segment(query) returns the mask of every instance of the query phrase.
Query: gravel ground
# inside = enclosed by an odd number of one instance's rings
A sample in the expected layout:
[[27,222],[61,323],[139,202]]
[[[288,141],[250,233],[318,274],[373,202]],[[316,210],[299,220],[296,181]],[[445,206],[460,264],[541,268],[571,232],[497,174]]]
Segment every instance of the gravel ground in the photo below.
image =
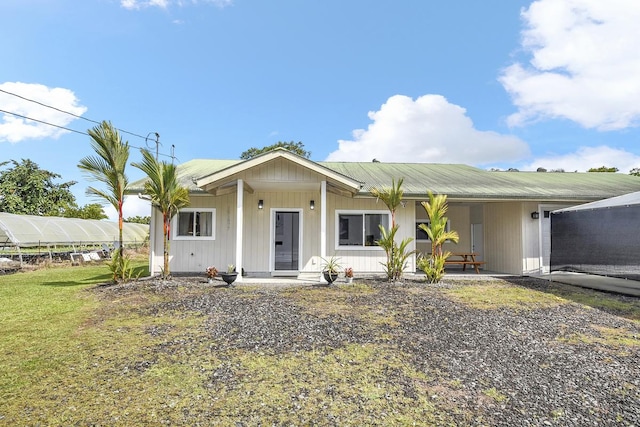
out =
[[[154,306],[153,310],[190,310],[209,316],[206,327],[212,338],[212,352],[236,348],[273,354],[279,354],[323,348],[333,349],[349,344],[379,343],[383,335],[386,343],[406,355],[415,370],[437,376],[429,386],[433,392],[432,400],[441,407],[452,406],[462,411],[451,415],[458,425],[531,426],[557,425],[566,426],[604,426],[615,425],[640,426],[640,350],[636,344],[640,333],[640,324],[604,311],[573,303],[529,309],[474,309],[453,300],[444,290],[460,285],[453,281],[436,286],[407,282],[401,284],[369,283],[377,292],[354,293],[347,301],[353,309],[394,316],[395,322],[374,324],[352,314],[352,309],[323,316],[314,313],[290,295],[291,289],[284,287],[253,287],[244,289],[242,284],[224,291],[195,293],[182,298],[178,288],[188,286],[208,287],[201,279],[183,277],[166,281],[152,280],[103,289],[104,293],[134,292],[143,288],[151,292],[176,295],[170,301]],[[598,330],[594,326],[630,331],[636,340],[630,344],[613,345],[596,341],[570,339],[580,336],[598,337]],[[548,283],[534,279],[515,278],[512,285],[543,290]],[[221,369],[211,374],[212,381],[238,381],[229,373]],[[495,390],[501,398],[489,398],[486,390]],[[408,382],[404,393],[410,396],[414,391]],[[391,381],[405,381],[399,375]],[[325,288],[312,289],[321,294]],[[633,301],[630,297],[612,297]]]

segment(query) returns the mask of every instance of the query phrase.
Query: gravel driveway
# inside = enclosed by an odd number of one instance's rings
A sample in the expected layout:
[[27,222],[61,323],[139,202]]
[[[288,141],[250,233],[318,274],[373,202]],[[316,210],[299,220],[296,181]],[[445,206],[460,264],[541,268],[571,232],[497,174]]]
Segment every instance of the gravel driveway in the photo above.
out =
[[[138,292],[141,286],[150,292],[175,295],[169,301],[154,306],[153,311],[188,310],[207,315],[206,331],[213,338],[212,351],[221,352],[235,349],[262,354],[281,355],[320,349],[328,351],[349,345],[382,344],[402,355],[413,370],[426,374],[426,388],[418,388],[401,373],[388,370],[388,381],[401,385],[408,399],[428,390],[430,401],[441,410],[448,410],[448,424],[506,426],[606,426],[611,425],[640,426],[640,323],[602,310],[567,301],[531,307],[474,308],[452,297],[450,291],[463,284],[451,281],[439,286],[410,282],[402,284],[368,283],[367,289],[342,292],[332,288],[286,287],[234,287],[184,295],[178,290],[187,286],[209,287],[197,278],[179,278],[169,281],[153,281],[111,288],[105,293]],[[533,279],[514,278],[510,286],[545,291],[549,283]],[[243,380],[228,369],[218,367],[211,375],[212,381],[231,383]],[[341,424],[325,419],[306,420],[312,424]],[[601,295],[605,297],[637,303],[636,298]],[[620,330],[620,340],[610,339],[615,332]]]

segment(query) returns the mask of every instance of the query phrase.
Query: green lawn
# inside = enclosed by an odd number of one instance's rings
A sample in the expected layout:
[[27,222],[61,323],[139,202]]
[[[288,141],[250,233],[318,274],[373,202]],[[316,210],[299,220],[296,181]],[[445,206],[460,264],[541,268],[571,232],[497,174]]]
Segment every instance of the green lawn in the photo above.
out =
[[[86,266],[70,266],[45,268],[29,272],[0,276],[0,375],[0,425],[14,416],[25,407],[25,402],[31,401],[34,406],[41,405],[40,397],[49,400],[45,404],[55,408],[57,404],[55,397],[48,392],[59,387],[65,387],[74,378],[73,371],[81,371],[87,364],[86,346],[98,343],[99,336],[83,334],[83,328],[100,304],[86,289],[97,284],[110,282],[111,273],[105,264]],[[7,424],[59,424],[53,419],[23,419],[19,417],[20,421]],[[136,273],[148,274],[144,259],[133,263]],[[91,381],[86,376],[80,380]]]

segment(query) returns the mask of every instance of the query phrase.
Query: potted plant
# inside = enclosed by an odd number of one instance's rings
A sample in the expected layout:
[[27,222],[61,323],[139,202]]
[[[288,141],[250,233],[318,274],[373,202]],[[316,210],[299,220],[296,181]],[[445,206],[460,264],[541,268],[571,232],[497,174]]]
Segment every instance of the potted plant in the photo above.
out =
[[209,283],[213,283],[214,278],[218,275],[218,271],[216,267],[214,266],[210,266],[206,268],[206,273],[208,280]]
[[235,270],[235,265],[231,264],[227,267],[227,272],[220,273],[220,275],[224,281],[226,283],[229,285],[233,283],[236,279],[238,274]]
[[352,283],[353,279],[354,272],[352,267],[347,267],[344,272],[346,281],[348,283]]
[[340,264],[339,266],[338,259],[333,255],[329,260],[323,259],[324,263],[323,266],[323,274],[324,278],[327,282],[329,284],[333,283],[337,278],[339,274],[340,268]]

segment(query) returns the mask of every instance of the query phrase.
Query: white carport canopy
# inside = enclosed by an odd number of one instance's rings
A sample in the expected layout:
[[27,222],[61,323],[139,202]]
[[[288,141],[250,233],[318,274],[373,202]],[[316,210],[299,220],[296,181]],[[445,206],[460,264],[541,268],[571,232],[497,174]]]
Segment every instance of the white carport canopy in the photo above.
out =
[[[110,221],[24,215],[18,215],[0,212],[0,246],[20,248],[59,245],[73,245],[100,244],[105,243],[112,244],[118,241],[118,224]],[[149,232],[149,226],[145,224],[125,223],[123,229],[123,240],[125,244],[135,243],[140,244],[144,242]]]
[[594,209],[614,207],[640,205],[640,192],[635,192],[627,194],[580,205],[554,211],[555,212],[569,212],[574,211]]

